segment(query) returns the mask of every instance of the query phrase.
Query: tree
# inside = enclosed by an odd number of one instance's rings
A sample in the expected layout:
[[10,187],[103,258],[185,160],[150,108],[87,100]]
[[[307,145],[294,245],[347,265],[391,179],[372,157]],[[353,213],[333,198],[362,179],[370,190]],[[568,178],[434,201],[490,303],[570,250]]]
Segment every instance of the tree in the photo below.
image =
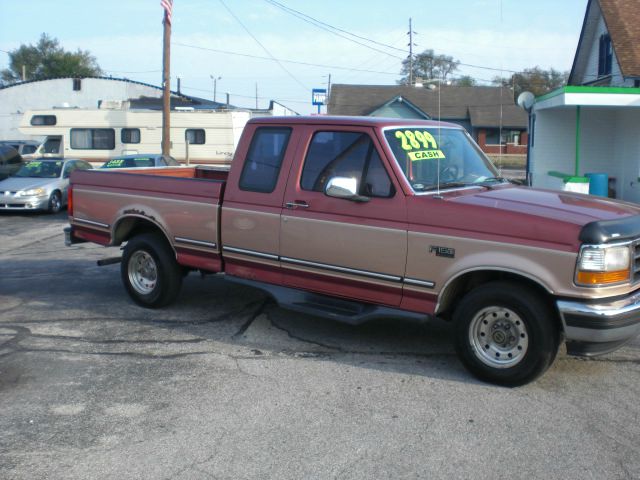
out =
[[535,95],[539,96],[561,87],[565,84],[569,76],[569,72],[561,72],[552,68],[545,70],[537,66],[532,68],[526,69],[522,72],[514,73],[510,78],[494,77],[492,81],[493,85],[502,85],[506,87],[513,88],[515,93],[515,99],[524,91],[529,91]]
[[460,77],[453,80],[452,85],[458,86],[469,87],[473,87],[478,85],[478,83],[476,79],[468,75],[465,75]]
[[[457,70],[459,63],[450,56],[442,55],[435,55],[433,50],[429,49],[419,54],[415,55],[413,62],[413,77],[414,81],[418,78],[425,80],[439,79],[445,81],[447,76]],[[397,82],[400,84],[409,84],[410,78],[409,74],[411,69],[410,61],[407,57],[402,63],[401,75],[404,76]]]
[[9,68],[0,72],[0,79],[5,83],[11,83],[21,81],[24,68],[27,80],[37,80],[47,78],[66,76],[84,77],[102,75],[102,72],[95,58],[89,52],[78,49],[75,53],[65,51],[60,45],[57,39],[50,37],[44,32],[36,45],[22,45],[9,53]]

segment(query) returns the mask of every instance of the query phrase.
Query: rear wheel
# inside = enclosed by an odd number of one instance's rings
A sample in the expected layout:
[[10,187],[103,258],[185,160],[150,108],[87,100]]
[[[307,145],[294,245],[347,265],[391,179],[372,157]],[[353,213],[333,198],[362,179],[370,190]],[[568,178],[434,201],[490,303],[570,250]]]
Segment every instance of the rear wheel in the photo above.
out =
[[557,353],[560,340],[560,330],[554,314],[543,298],[525,286],[503,282],[492,282],[474,289],[464,297],[454,312],[455,347],[461,360],[467,369],[482,380],[506,386],[516,386],[529,383],[544,373],[552,363]]
[[142,234],[131,239],[125,247],[121,264],[121,278],[130,297],[138,304],[144,307],[155,308],[165,306],[173,302],[179,293],[182,281],[182,270],[176,261],[172,250],[163,237],[157,234]]

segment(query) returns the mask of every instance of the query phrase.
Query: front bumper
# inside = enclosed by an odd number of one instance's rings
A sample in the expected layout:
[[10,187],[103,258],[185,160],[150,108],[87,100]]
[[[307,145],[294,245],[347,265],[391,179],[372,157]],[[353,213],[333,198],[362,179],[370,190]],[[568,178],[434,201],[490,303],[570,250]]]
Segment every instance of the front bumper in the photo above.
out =
[[37,210],[48,209],[49,205],[49,196],[33,196],[27,197],[3,194],[0,193],[0,210],[14,210],[18,211],[31,210]]
[[640,334],[640,289],[624,298],[613,301],[604,301],[593,303],[563,300],[558,300],[557,305],[564,329],[568,353],[572,355],[593,356],[608,353],[617,349]]

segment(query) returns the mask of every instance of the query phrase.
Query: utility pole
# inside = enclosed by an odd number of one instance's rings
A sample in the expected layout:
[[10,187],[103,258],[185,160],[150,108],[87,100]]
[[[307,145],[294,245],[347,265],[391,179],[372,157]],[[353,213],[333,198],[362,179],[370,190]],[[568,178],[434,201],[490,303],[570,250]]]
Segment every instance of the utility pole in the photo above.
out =
[[414,46],[413,39],[412,20],[410,17],[409,22],[409,33],[408,31],[409,39],[409,45],[408,43],[409,49],[409,85],[412,86],[414,82],[413,75],[413,44]]
[[163,106],[162,129],[162,155],[170,155],[170,148],[171,144],[170,139],[170,52],[171,20],[172,1],[165,1],[161,2],[164,9],[164,13],[163,54]]
[[327,103],[328,105],[329,101],[331,90],[331,74],[328,74],[328,78],[327,93]]
[[255,105],[256,111],[258,108],[258,84],[256,81],[255,88]]

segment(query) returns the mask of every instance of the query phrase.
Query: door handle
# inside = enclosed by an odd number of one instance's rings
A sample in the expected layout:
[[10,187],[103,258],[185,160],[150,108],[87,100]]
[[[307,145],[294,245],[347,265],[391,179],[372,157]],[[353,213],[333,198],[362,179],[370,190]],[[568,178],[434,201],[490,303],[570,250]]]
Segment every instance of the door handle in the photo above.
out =
[[289,209],[304,208],[309,208],[309,204],[305,201],[295,201],[291,202],[286,202],[285,207]]

